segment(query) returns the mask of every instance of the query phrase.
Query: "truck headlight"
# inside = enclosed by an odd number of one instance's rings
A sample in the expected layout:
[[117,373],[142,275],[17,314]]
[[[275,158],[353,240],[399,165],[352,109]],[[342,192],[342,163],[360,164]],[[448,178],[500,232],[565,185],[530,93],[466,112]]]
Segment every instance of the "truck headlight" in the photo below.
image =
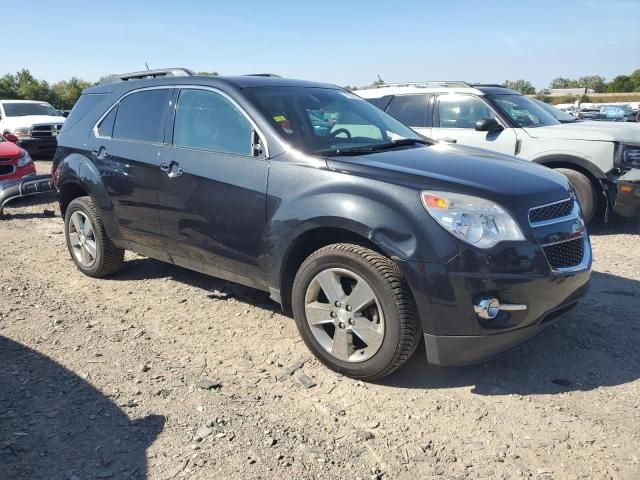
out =
[[502,241],[521,241],[525,238],[518,224],[503,207],[487,199],[461,194],[437,191],[423,191],[421,195],[422,203],[429,214],[443,227],[453,235],[463,241],[479,248],[490,248]]
[[19,157],[17,162],[17,166],[18,168],[22,168],[32,163],[32,160],[27,151],[23,150],[22,152],[22,156]]
[[13,133],[15,136],[20,138],[25,137],[29,137],[31,134],[31,129],[27,127],[19,127],[14,129]]

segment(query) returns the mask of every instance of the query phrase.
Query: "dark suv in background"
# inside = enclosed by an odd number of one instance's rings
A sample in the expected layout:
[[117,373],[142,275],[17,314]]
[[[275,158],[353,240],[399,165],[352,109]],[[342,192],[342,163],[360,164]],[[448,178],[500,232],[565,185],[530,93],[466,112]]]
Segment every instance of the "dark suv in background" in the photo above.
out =
[[432,143],[357,96],[335,86],[266,76],[196,77],[183,70],[147,73],[148,79],[127,76],[86,90],[64,124],[53,166],[69,251],[78,268],[88,276],[101,277],[115,273],[127,250],[267,291],[287,311],[292,311],[299,330],[309,349],[327,366],[352,377],[372,380],[388,374],[408,360],[424,334],[428,362],[450,365],[475,362],[495,355],[527,340],[573,306],[588,289],[592,253],[580,209],[566,178],[547,168],[481,149]]

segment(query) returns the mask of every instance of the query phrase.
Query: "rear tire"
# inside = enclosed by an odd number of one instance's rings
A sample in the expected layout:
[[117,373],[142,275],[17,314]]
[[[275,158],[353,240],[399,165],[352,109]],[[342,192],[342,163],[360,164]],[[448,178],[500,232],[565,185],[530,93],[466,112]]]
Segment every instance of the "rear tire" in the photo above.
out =
[[372,381],[388,375],[406,362],[414,352],[419,342],[421,330],[418,321],[415,305],[408,286],[396,264],[388,258],[368,248],[351,244],[334,244],[322,248],[310,255],[302,264],[295,277],[292,294],[292,303],[295,321],[301,336],[312,353],[329,368],[352,378]]
[[563,168],[555,168],[556,171],[563,174],[567,177],[574,188],[586,223],[590,223],[592,220],[598,208],[598,202],[594,186],[591,180],[584,174],[575,170]]
[[68,248],[72,258],[78,269],[88,276],[98,278],[107,276],[117,271],[124,258],[124,250],[117,248],[108,237],[105,231],[99,211],[90,197],[86,196],[74,199],[67,208],[65,215],[65,236]]

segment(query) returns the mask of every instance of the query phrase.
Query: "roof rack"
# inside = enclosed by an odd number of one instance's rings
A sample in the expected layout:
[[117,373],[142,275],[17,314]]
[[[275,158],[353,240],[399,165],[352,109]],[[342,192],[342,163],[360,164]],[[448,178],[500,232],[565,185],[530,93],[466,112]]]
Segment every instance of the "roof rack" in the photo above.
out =
[[257,73],[253,74],[246,74],[242,76],[250,76],[267,77],[278,78],[282,78],[281,76],[276,74],[270,73]]
[[471,83],[473,84],[469,84],[473,87],[491,87],[508,88],[503,85],[499,84],[485,83]]
[[390,87],[407,86],[412,86],[425,88],[432,87],[443,87],[472,88],[472,86],[466,82],[462,81],[425,81],[421,82],[410,82],[388,83],[381,84],[376,87],[379,88]]
[[196,74],[192,70],[185,68],[167,68],[163,69],[158,69],[141,71],[115,75],[106,81],[124,81],[137,80],[149,78],[156,78],[168,76],[192,76]]

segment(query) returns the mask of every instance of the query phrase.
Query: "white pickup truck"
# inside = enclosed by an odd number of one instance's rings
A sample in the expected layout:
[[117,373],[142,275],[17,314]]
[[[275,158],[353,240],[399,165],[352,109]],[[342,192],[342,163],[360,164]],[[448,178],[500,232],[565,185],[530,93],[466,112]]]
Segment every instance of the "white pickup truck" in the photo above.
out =
[[57,136],[61,129],[65,119],[58,110],[46,102],[22,100],[0,100],[0,134],[6,139],[14,142],[24,149],[28,151],[31,156],[52,156],[57,146]]
[[374,88],[358,90],[354,92],[423,135],[443,143],[456,143],[496,151],[539,163],[559,171],[567,176],[574,187],[585,218],[590,221],[598,211],[606,213],[612,210],[625,217],[636,217],[640,215],[640,123],[588,122],[562,123],[545,107],[533,100],[514,91],[495,85],[471,85],[464,82],[425,82],[421,83],[389,84]]

